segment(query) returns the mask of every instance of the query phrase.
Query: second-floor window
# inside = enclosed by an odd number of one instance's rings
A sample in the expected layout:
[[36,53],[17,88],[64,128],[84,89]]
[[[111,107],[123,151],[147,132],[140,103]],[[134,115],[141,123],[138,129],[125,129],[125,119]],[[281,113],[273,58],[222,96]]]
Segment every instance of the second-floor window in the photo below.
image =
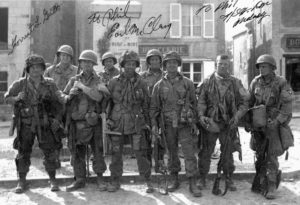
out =
[[195,37],[214,38],[214,32],[215,28],[214,19],[214,5],[210,4],[212,9],[207,12],[202,11],[196,15],[196,11],[203,5],[201,4],[190,4],[170,3],[170,21],[172,24],[170,35],[171,38],[190,37]]

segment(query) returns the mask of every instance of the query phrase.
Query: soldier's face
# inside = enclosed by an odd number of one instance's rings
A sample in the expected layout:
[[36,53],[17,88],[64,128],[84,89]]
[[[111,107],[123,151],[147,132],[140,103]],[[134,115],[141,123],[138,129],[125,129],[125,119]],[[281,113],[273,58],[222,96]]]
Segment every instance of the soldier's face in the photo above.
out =
[[92,61],[86,60],[80,60],[80,66],[83,72],[86,73],[92,73],[93,71],[93,65],[94,65]]
[[161,61],[159,56],[151,56],[149,59],[149,63],[151,67],[152,68],[156,69],[160,69],[161,63]]
[[266,63],[262,63],[258,65],[259,70],[261,75],[264,76],[265,76],[273,72],[273,68],[270,64]]
[[166,63],[166,68],[167,72],[177,72],[178,68],[178,64],[177,60],[173,59],[169,60],[167,60]]
[[225,76],[229,75],[230,72],[229,71],[230,65],[229,60],[218,59],[216,62],[216,72],[221,76]]
[[71,61],[71,56],[65,53],[61,53],[59,54],[60,60],[62,63],[70,63]]
[[36,65],[32,65],[29,69],[29,73],[28,73],[30,77],[35,78],[43,76],[44,72],[44,68],[42,64],[34,64]]
[[109,69],[113,68],[114,64],[114,62],[112,58],[108,58],[104,60],[104,66]]
[[127,74],[132,74],[134,73],[136,68],[137,68],[137,65],[136,61],[130,60],[131,61],[126,61],[124,64],[124,72]]

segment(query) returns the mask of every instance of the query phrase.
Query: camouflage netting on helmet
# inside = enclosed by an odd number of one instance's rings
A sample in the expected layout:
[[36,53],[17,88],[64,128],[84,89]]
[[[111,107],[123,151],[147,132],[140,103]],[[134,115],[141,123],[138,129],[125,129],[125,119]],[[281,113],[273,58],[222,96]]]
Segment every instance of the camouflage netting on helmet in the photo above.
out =
[[121,67],[124,67],[124,63],[127,61],[135,61],[137,63],[137,67],[141,66],[140,65],[140,61],[139,57],[137,53],[131,50],[130,51],[126,50],[128,51],[123,52],[120,58],[119,59],[119,63]]
[[171,52],[166,53],[163,58],[163,66],[165,67],[167,61],[170,60],[176,60],[178,62],[178,66],[181,66],[182,62],[182,60],[180,56],[177,52],[173,51],[169,51]]

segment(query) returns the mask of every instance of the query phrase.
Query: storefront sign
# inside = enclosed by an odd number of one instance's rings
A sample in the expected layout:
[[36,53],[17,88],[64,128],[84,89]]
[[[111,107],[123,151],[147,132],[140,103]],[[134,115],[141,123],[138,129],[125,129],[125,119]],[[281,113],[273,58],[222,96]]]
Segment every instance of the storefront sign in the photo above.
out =
[[159,52],[165,53],[170,51],[174,51],[178,53],[179,55],[184,56],[188,56],[189,54],[189,50],[188,45],[139,45],[139,55],[144,56],[146,56],[147,52],[152,49],[157,49],[161,51]]
[[133,35],[135,36],[129,36],[117,37],[119,38],[112,37],[110,41],[110,51],[114,53],[117,59],[119,59],[119,58],[124,51],[128,50],[132,50],[136,52],[138,51],[138,40],[137,36]]
[[286,39],[286,47],[289,48],[300,48],[300,37],[290,37]]

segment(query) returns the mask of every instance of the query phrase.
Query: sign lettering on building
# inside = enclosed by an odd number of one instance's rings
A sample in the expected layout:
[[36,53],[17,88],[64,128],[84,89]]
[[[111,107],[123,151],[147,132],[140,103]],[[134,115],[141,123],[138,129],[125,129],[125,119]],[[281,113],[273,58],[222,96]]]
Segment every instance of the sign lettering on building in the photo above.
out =
[[119,38],[112,37],[110,41],[110,51],[114,53],[117,58],[118,59],[124,51],[128,50],[132,50],[136,52],[138,51],[138,40],[137,36],[133,35],[135,36],[129,36],[117,37]]
[[286,47],[289,48],[300,48],[300,37],[290,37],[286,39]]
[[184,56],[188,56],[189,54],[189,50],[188,45],[139,45],[139,55],[144,56],[146,56],[147,52],[152,49],[157,49],[164,53],[171,51],[176,51],[179,55]]

